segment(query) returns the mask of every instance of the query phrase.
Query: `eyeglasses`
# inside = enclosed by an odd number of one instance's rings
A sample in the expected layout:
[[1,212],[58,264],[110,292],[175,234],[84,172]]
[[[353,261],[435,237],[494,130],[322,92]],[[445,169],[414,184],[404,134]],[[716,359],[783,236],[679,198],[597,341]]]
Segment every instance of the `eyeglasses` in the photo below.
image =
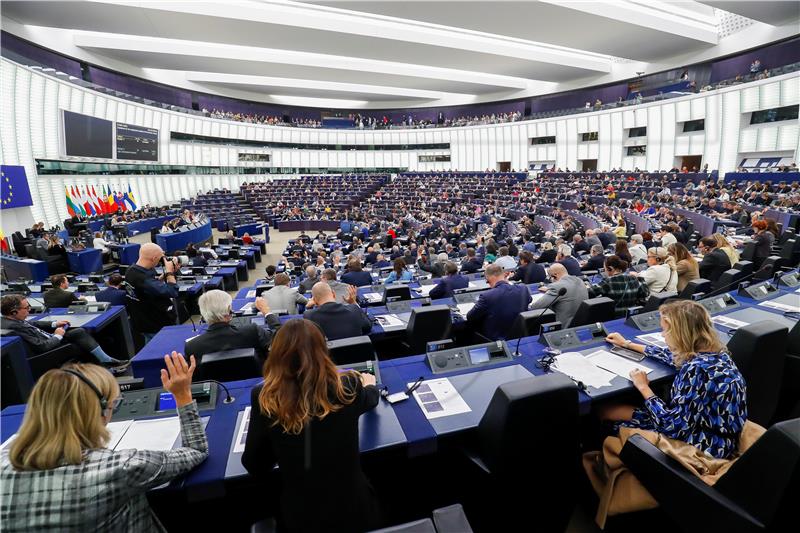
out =
[[124,396],[125,395],[121,394],[116,398],[114,399],[108,407],[108,408],[112,410],[112,412],[116,412],[119,407],[123,401],[124,400]]

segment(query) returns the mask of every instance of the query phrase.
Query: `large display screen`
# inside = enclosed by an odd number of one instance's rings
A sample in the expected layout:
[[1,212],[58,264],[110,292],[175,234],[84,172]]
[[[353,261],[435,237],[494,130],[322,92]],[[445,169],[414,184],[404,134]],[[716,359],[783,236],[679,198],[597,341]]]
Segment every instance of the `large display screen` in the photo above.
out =
[[69,156],[102,158],[113,159],[113,154],[112,146],[113,140],[112,122],[106,120],[71,112],[64,110],[63,117],[65,148],[65,154]]
[[158,130],[156,129],[120,123],[116,123],[116,155],[117,159],[158,161]]

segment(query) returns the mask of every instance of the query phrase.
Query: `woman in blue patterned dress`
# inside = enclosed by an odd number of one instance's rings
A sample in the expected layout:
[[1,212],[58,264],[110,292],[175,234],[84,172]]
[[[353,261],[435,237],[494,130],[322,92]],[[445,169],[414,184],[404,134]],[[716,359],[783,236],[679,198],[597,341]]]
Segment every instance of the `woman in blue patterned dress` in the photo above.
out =
[[631,373],[631,379],[644,398],[644,406],[639,408],[628,406],[614,406],[601,409],[600,415],[603,419],[617,422],[621,425],[655,431],[667,437],[689,443],[715,458],[730,458],[737,449],[740,433],[747,419],[745,380],[721,343],[706,310],[693,301],[681,300],[667,303],[660,308],[662,330],[667,349],[636,344],[616,333],[610,334],[606,339],[609,343],[636,351],[675,367],[677,371],[671,390],[670,397],[666,402],[654,394],[650,387],[646,373],[635,370]]

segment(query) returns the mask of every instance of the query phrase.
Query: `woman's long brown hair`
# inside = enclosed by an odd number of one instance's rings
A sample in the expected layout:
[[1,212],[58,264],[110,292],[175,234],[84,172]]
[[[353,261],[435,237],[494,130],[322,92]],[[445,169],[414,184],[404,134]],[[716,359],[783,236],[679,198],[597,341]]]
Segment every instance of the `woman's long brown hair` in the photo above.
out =
[[307,422],[314,418],[320,419],[352,402],[355,397],[355,391],[344,389],[340,373],[330,357],[325,339],[319,327],[311,321],[303,319],[293,319],[286,322],[279,330],[272,342],[269,355],[264,366],[264,384],[259,396],[259,405],[264,414],[274,419],[274,425],[280,425],[287,434],[299,434]]

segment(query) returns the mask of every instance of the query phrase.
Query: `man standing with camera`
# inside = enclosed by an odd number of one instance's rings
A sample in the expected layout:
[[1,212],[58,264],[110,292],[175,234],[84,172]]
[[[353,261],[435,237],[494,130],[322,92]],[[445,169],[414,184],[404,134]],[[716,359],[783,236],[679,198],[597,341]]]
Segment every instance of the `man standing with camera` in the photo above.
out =
[[[135,299],[131,298],[129,308],[135,329],[144,336],[145,342],[149,342],[162,327],[176,324],[177,311],[175,303],[179,293],[176,275],[178,264],[174,258],[167,259],[162,249],[157,244],[147,243],[141,246],[137,263],[128,268],[124,280],[135,290]],[[163,274],[159,276],[155,269],[160,263],[163,267]]]

